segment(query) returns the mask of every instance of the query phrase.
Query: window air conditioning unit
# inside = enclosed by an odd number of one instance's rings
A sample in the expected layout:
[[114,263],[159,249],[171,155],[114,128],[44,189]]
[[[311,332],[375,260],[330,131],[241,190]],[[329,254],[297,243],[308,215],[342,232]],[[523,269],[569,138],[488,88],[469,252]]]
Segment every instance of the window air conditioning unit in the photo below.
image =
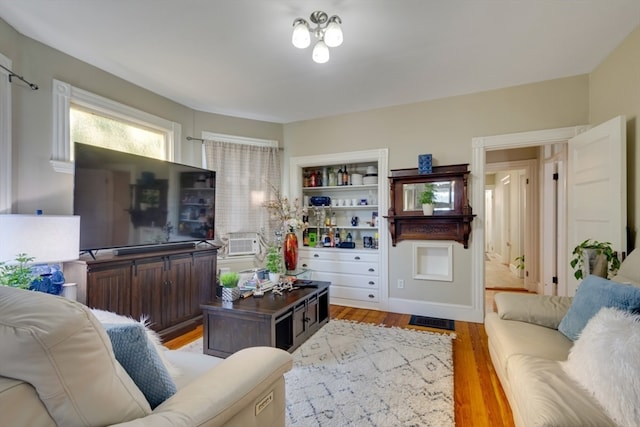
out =
[[247,255],[255,254],[259,251],[258,242],[258,237],[257,233],[230,233],[228,243],[228,256]]

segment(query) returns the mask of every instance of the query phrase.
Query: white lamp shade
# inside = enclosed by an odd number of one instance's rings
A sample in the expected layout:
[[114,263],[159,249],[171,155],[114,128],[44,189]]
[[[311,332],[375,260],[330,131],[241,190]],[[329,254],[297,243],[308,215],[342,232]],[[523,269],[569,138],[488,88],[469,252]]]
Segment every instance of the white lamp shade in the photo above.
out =
[[330,55],[328,47],[323,40],[319,40],[314,47],[312,55],[313,61],[317,63],[325,63],[329,61]]
[[47,263],[74,260],[79,258],[80,216],[48,215],[30,215],[6,214],[0,216],[0,262],[13,262],[18,254],[26,254],[26,256],[34,258],[33,263]]
[[311,40],[310,37],[310,33],[307,24],[303,21],[297,23],[294,27],[292,37],[292,44],[296,47],[302,49],[307,48],[310,44]]
[[328,47],[336,47],[340,46],[343,42],[343,34],[340,25],[336,22],[332,20],[327,27],[324,36],[324,41]]

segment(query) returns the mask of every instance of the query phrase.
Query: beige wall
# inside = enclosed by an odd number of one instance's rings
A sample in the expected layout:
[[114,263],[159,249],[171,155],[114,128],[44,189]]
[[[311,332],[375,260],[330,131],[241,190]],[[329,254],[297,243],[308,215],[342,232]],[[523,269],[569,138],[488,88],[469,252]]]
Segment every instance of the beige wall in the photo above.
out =
[[[433,153],[435,165],[470,163],[472,154],[471,139],[475,137],[577,125],[588,123],[588,75],[574,77],[468,95],[288,124],[284,128],[285,153],[291,156],[318,154],[388,147],[390,169],[417,167],[417,154]],[[429,301],[437,303],[471,305],[472,298],[471,279],[471,251],[456,243],[454,247],[454,282],[429,282],[412,280],[412,242],[400,242],[397,246],[389,248],[389,296],[395,298]],[[405,279],[404,289],[398,289],[395,285],[398,279]]]
[[201,166],[200,144],[185,141],[186,136],[199,137],[204,130],[220,133],[282,141],[282,125],[213,114],[198,112],[112,75],[15,32],[6,22],[0,20],[0,52],[12,60],[14,70],[39,86],[39,90],[34,91],[16,84],[12,86],[13,114],[12,118],[13,156],[13,183],[14,213],[31,213],[37,209],[41,209],[50,214],[67,214],[72,212],[72,175],[54,172],[49,162],[51,156],[52,124],[52,79],[62,80],[74,86],[178,123],[182,125],[181,162]]
[[638,27],[590,74],[590,92],[589,103],[590,109],[589,120],[590,124],[597,124],[619,115],[625,115],[627,122],[627,165],[628,223],[633,235],[634,247],[639,244],[638,229],[640,225],[640,174],[637,170],[640,160],[639,142],[640,138],[640,27]]

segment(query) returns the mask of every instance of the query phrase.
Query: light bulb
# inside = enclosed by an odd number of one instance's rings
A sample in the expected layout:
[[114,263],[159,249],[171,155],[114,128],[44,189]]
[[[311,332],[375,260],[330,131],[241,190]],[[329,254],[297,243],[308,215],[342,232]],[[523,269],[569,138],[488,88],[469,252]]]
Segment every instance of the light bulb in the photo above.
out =
[[310,44],[310,34],[307,22],[301,19],[297,19],[294,23],[294,27],[292,35],[292,44],[296,47],[302,49],[307,48]]
[[325,63],[329,61],[330,54],[329,53],[329,49],[323,40],[319,40],[316,44],[313,49],[312,58],[314,62],[319,63]]
[[324,35],[324,40],[327,46],[332,47],[336,47],[341,45],[343,41],[343,34],[339,23],[339,19],[335,16],[331,18]]

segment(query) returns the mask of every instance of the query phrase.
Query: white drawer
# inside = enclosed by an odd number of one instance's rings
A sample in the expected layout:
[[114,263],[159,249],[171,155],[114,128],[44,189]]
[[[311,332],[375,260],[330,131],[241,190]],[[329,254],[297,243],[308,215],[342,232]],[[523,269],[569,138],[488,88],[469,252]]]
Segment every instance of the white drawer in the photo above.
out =
[[369,262],[343,262],[318,260],[314,259],[303,259],[298,261],[301,268],[308,268],[314,271],[322,272],[371,275],[378,276],[379,263]]
[[338,298],[374,302],[378,302],[379,298],[379,293],[375,290],[371,290],[356,288],[351,288],[331,285],[330,292],[331,298]]
[[363,288],[375,290],[379,290],[379,278],[375,276],[351,275],[312,271],[313,280],[326,281],[331,282],[332,286],[335,285],[354,288]]
[[333,261],[356,262],[379,262],[379,256],[377,251],[356,251],[348,250],[326,249],[319,249],[299,248],[299,255],[300,259],[309,259]]

